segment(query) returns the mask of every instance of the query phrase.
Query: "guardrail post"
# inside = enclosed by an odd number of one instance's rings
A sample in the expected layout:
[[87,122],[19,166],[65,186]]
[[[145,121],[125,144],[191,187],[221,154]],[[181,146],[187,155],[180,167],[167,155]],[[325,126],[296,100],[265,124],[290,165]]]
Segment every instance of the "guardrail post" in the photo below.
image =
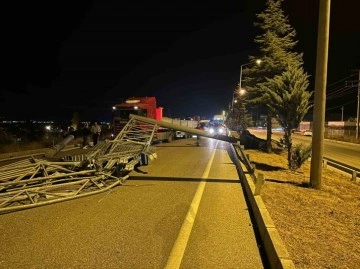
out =
[[352,181],[356,181],[357,177],[357,171],[353,170],[352,173]]
[[260,172],[256,178],[255,185],[255,187],[254,196],[259,195],[260,195],[261,188],[265,181],[264,179],[264,175],[261,173]]
[[323,161],[323,169],[327,169],[327,161],[325,158]]
[[255,174],[256,166],[255,164],[250,162],[251,166],[252,169]]

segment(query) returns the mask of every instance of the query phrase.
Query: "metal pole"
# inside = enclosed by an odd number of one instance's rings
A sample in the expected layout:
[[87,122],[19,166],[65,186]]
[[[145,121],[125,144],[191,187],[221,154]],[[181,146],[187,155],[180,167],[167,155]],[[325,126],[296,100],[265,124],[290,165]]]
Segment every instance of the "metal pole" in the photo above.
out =
[[242,65],[241,64],[240,73],[239,87],[239,92],[241,89],[242,75],[242,68],[244,65],[248,65],[246,64]]
[[[243,130],[245,129],[244,122],[245,116],[244,103],[242,98],[241,98],[240,99],[241,103],[241,107],[239,113],[240,111],[239,118],[240,124]],[[251,63],[249,63],[241,65],[240,70],[239,88],[239,92],[238,93],[240,97],[241,97],[241,96],[242,74],[243,66],[250,64]]]
[[209,132],[201,130],[194,128],[182,126],[175,124],[169,123],[164,121],[160,121],[149,118],[136,115],[132,114],[130,114],[130,119],[134,119],[139,121],[148,123],[174,130],[177,130],[189,133],[194,135],[206,137],[220,140],[232,143],[237,143],[239,140],[233,137],[230,137],[226,135],[210,134]]
[[324,145],[325,115],[326,93],[327,70],[328,56],[329,31],[330,21],[330,0],[320,0],[319,11],[318,39],[317,44],[317,55],[316,66],[315,87],[314,110],[312,146],[311,169],[310,172],[310,185],[316,189],[321,189],[322,175],[323,143]]
[[[249,64],[248,62],[247,64],[245,64],[241,65],[240,69],[240,73],[239,86],[239,91],[241,90],[241,86],[242,74],[242,67]],[[232,101],[231,110],[233,110],[234,103],[235,99],[235,92],[233,92]]]
[[[239,86],[239,94],[240,94],[242,83],[242,78],[243,66],[246,66],[252,63],[253,62],[249,62],[249,63],[244,64],[240,66],[240,71]],[[232,104],[232,108],[233,110],[234,100],[235,102],[234,98],[235,100],[234,95],[235,93],[233,92]],[[258,64],[258,66],[261,62],[261,61],[259,58],[257,61],[256,59],[256,64]]]
[[359,73],[358,90],[358,94],[357,99],[358,97],[357,112],[357,117],[356,134],[356,140],[360,139],[359,138],[359,126],[360,110],[360,71],[359,69]]
[[234,96],[235,92],[233,92],[232,98],[231,111],[233,111],[234,101]]

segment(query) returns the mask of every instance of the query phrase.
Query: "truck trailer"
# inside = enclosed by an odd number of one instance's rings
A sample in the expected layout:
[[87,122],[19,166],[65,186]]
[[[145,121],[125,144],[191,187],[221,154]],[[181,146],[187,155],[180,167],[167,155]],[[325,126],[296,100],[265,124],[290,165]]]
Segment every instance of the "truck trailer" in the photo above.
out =
[[[140,116],[164,122],[187,127],[192,128],[196,128],[198,125],[198,120],[187,120],[175,119],[168,117],[163,117],[163,108],[157,106],[155,97],[131,97],[126,99],[121,103],[117,104],[113,106],[112,115],[112,125],[113,131],[115,136],[122,130],[129,120],[131,114]],[[153,142],[171,142],[175,138],[179,136],[176,134],[176,130],[162,127],[159,127],[154,135]],[[184,138],[189,137],[187,134],[184,134]]]

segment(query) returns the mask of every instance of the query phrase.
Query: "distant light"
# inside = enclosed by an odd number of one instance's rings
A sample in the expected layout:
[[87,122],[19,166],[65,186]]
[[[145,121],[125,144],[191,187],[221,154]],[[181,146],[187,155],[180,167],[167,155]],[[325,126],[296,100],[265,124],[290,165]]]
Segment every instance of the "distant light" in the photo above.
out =
[[138,106],[134,106],[134,109],[137,110],[138,108]]
[[45,126],[45,129],[49,131],[51,130],[51,126],[50,125],[46,125],[48,126]]
[[116,110],[116,107],[114,106],[111,108],[114,110]]

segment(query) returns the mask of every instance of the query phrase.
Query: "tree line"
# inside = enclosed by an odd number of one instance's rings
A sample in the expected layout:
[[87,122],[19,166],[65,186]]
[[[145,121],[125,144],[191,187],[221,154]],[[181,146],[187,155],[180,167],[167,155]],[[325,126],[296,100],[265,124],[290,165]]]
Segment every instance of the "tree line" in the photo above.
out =
[[[255,36],[254,41],[258,49],[258,55],[248,55],[249,63],[243,71],[243,79],[240,78],[238,88],[235,93],[240,97],[241,92],[245,85],[246,91],[246,100],[247,104],[257,107],[266,114],[266,125],[267,131],[266,148],[266,152],[272,152],[272,119],[276,118],[284,131],[284,142],[288,152],[288,167],[296,170],[307,157],[298,154],[310,154],[310,150],[311,146],[306,149],[302,149],[297,146],[293,149],[292,136],[292,130],[296,129],[307,113],[312,106],[310,99],[314,93],[308,89],[309,83],[309,76],[303,67],[303,53],[296,51],[297,42],[295,29],[290,25],[288,16],[286,16],[282,7],[283,0],[267,0],[265,8],[263,11],[256,15],[256,20],[253,25],[258,28],[259,34]],[[241,98],[241,103],[236,109],[232,109],[227,120],[228,122],[237,123],[241,130],[246,130],[249,120],[245,113],[245,103],[244,98]],[[261,64],[255,63],[261,58]]]

